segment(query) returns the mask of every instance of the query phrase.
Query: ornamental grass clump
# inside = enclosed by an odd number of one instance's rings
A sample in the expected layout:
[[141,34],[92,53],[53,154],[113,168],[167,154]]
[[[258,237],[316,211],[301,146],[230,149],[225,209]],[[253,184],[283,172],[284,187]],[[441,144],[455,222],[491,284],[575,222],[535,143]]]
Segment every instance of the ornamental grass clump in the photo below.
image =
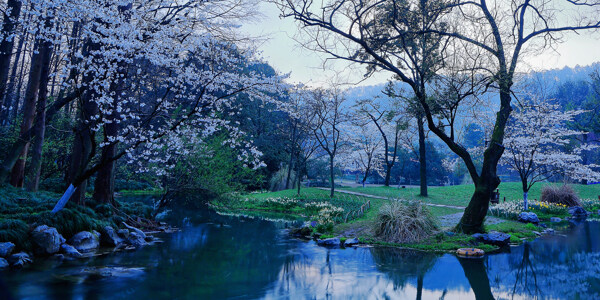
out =
[[424,204],[418,201],[406,202],[394,201],[381,207],[375,222],[375,234],[387,242],[398,243],[407,243],[419,241],[429,236],[439,229],[436,219],[434,217]]
[[541,201],[544,202],[556,204],[562,204],[568,207],[577,206],[581,206],[581,202],[578,196],[574,190],[570,186],[566,185],[560,186],[545,186],[542,190],[541,197]]

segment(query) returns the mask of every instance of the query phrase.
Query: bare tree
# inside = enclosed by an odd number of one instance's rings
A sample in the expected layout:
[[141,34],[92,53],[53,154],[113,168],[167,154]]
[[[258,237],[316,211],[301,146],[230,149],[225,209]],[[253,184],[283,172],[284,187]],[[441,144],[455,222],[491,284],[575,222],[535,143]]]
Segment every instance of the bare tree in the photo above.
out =
[[341,124],[347,121],[345,115],[342,110],[342,105],[345,100],[344,96],[340,90],[335,88],[330,90],[318,89],[313,91],[308,99],[313,118],[311,124],[313,135],[322,150],[326,152],[329,157],[330,178],[331,190],[330,196],[333,197],[335,189],[334,170],[335,158],[339,150],[342,143],[341,136]]

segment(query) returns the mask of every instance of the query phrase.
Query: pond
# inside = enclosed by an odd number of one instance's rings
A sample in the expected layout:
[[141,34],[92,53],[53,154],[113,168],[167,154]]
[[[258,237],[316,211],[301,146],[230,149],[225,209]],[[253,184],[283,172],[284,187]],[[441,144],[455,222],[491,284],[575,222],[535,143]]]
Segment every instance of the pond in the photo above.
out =
[[285,228],[292,225],[293,221],[271,220],[240,216],[223,216],[208,209],[188,210],[170,213],[171,222],[176,222],[183,229],[177,233],[161,235],[164,243],[128,252],[118,252],[82,260],[58,262],[51,259],[37,262],[23,271],[0,271],[0,290],[16,299],[251,299],[259,298],[270,299],[290,298],[295,299],[363,299],[367,298],[384,299],[600,299],[600,223],[590,221],[571,228],[567,234],[545,237],[518,247],[512,247],[509,252],[487,256],[483,259],[460,259],[452,254],[435,254],[380,247],[365,247],[342,249],[330,249],[317,246],[314,242],[296,239],[286,235]]

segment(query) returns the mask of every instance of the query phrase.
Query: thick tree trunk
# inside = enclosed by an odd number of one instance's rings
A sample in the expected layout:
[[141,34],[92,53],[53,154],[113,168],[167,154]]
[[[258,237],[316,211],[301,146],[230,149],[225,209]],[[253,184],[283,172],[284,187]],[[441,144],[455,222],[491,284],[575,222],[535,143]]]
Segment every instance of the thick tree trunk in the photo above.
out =
[[483,222],[488,210],[490,200],[492,193],[499,185],[501,181],[497,174],[497,165],[504,151],[503,141],[505,128],[511,111],[510,103],[511,99],[510,91],[510,87],[503,86],[500,93],[501,108],[497,115],[495,125],[488,148],[485,150],[481,173],[478,178],[473,178],[475,186],[475,191],[457,227],[458,230],[467,233],[483,232]]
[[[71,162],[68,175],[68,181],[72,183],[77,189],[73,194],[71,198],[73,201],[81,205],[84,205],[86,189],[87,189],[87,177],[76,183],[85,171],[92,157],[94,156],[96,148],[95,141],[95,134],[91,129],[93,125],[91,117],[97,115],[98,111],[98,107],[94,101],[95,93],[94,89],[89,89],[82,95],[79,109],[78,118],[79,119],[74,139],[71,157]],[[100,49],[100,44],[95,42],[88,40],[84,48],[83,55],[85,57],[91,55],[92,52]],[[93,81],[95,74],[88,71],[82,80],[86,86]],[[91,58],[94,60],[98,58]]]
[[[52,57],[53,47],[52,42],[45,41],[40,51],[41,53],[41,71],[39,83],[38,100],[36,112],[36,116],[37,120],[34,126],[34,137],[32,150],[31,161],[28,173],[28,178],[27,189],[30,191],[37,191],[39,186],[42,158],[42,154],[45,132],[46,110],[48,91],[48,87],[50,71],[50,62]],[[51,20],[47,20],[46,28],[51,26]]]
[[[27,89],[25,94],[23,110],[23,118],[20,130],[20,134],[27,132],[31,127],[33,123],[38,95],[40,81],[43,62],[44,51],[43,42],[41,39],[37,39],[34,48],[34,52],[32,56]],[[22,150],[17,161],[12,169],[10,183],[16,187],[23,187],[25,167],[28,150],[30,145],[28,141]]]
[[[114,199],[114,189],[115,171],[116,161],[112,161],[107,163],[98,171],[95,182],[94,188],[94,192],[93,197],[96,202],[101,203],[105,203],[112,204]],[[115,156],[117,152],[117,144],[111,144],[111,145],[104,147],[102,151],[102,160],[109,160]],[[110,129],[107,127],[113,127],[108,125],[104,127],[106,131],[117,132]]]
[[427,186],[427,172],[426,153],[424,125],[423,118],[419,115],[417,119],[418,123],[419,147],[419,152],[420,174],[420,195],[424,197],[428,197]]
[[[0,100],[3,105],[2,111],[10,108],[4,100],[5,97],[11,58],[14,44],[14,37],[13,32],[18,22],[22,4],[20,0],[8,0],[4,16],[2,28],[2,33],[4,37],[0,43]],[[10,14],[5,14],[9,10]],[[17,64],[18,60],[14,62]]]

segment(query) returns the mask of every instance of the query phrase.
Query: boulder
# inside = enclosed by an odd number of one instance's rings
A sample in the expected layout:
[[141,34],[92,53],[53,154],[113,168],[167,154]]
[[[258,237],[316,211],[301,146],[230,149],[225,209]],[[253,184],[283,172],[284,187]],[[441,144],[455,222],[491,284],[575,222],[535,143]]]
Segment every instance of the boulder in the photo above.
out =
[[139,235],[145,239],[146,239],[146,235],[143,231],[139,229],[129,225],[124,222],[123,221],[123,225],[133,232],[135,232]]
[[136,232],[130,232],[129,236],[127,240],[127,243],[134,247],[140,247],[146,244],[145,238],[140,235]]
[[119,236],[117,232],[110,226],[105,226],[102,231],[101,238],[100,240],[102,245],[111,246],[113,247],[124,242],[125,240]]
[[65,255],[72,258],[81,258],[83,255],[74,247],[68,244],[62,244],[61,247],[61,252]]
[[537,215],[535,213],[531,212],[523,212],[519,214],[518,219],[519,222],[528,223],[532,223],[537,224],[539,223],[539,219]]
[[82,252],[87,252],[92,251],[98,248],[100,243],[99,242],[100,237],[97,232],[91,233],[93,232],[83,231],[76,234],[69,240],[69,244],[73,246],[77,251]]
[[0,269],[6,268],[9,267],[9,264],[6,259],[2,258],[0,258]]
[[9,242],[2,242],[4,243],[0,243],[0,257],[6,257],[11,254],[15,247],[15,246],[13,243]]
[[60,249],[61,244],[62,244],[66,241],[60,233],[54,228],[46,225],[40,225],[33,230],[32,235],[32,239],[33,243],[36,247],[36,253],[44,255],[52,254],[57,253]]
[[556,223],[561,222],[562,220],[561,218],[557,217],[551,217],[550,220],[551,222]]
[[317,240],[317,244],[321,246],[340,246],[340,239],[338,238],[329,238],[325,239],[321,239]]
[[555,230],[551,228],[548,228],[546,229],[542,232],[543,234],[552,235],[555,233]]
[[474,237],[474,238],[486,244],[496,245],[501,247],[509,244],[511,236],[508,234],[495,231],[491,231],[490,233],[484,234],[479,233],[471,235]]
[[8,258],[8,262],[9,262],[11,266],[19,268],[23,267],[24,265],[32,262],[32,261],[27,253],[21,252],[19,253],[13,254]]
[[573,206],[568,209],[569,214],[571,214],[573,218],[580,219],[587,218],[588,215],[586,211],[582,207],[578,206]]
[[360,243],[358,239],[356,238],[350,238],[348,239],[344,242],[345,247],[346,246],[351,246],[356,245]]
[[300,228],[296,228],[291,230],[290,233],[294,236],[299,237],[303,237],[310,236],[312,233],[312,229],[311,229],[308,227],[304,227]]

